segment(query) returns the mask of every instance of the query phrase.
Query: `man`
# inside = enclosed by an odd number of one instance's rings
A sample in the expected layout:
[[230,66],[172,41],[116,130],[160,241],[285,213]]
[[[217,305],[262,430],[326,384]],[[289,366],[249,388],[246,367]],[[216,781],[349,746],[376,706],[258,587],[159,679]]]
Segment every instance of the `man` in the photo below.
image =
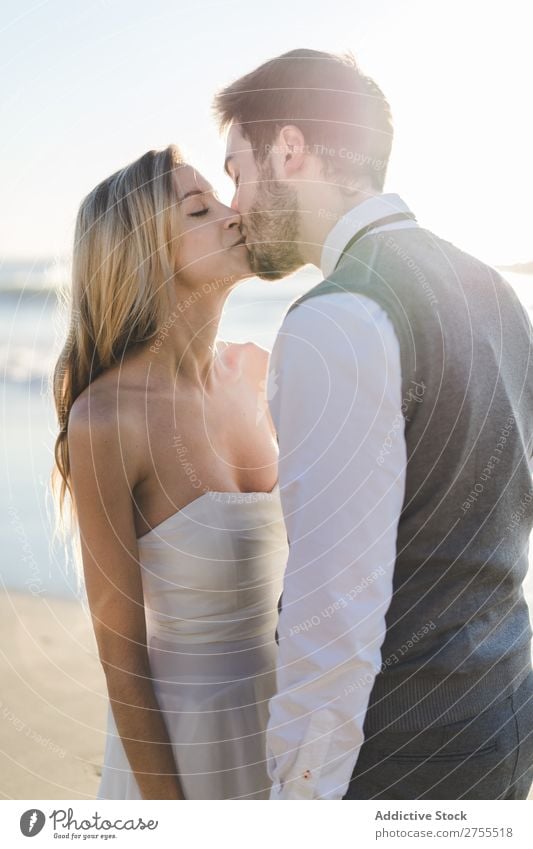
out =
[[226,168],[236,187],[233,205],[242,215],[253,266],[258,276],[277,280],[309,262],[321,269],[325,280],[291,305],[271,356],[270,383],[271,412],[278,431],[280,487],[290,549],[278,629],[278,693],[271,701],[266,747],[272,799],[443,798],[526,798],[533,776],[533,683],[528,612],[522,591],[533,512],[530,468],[533,440],[533,391],[531,325],[513,292],[496,271],[419,226],[407,205],[397,195],[382,193],[392,140],[390,107],[377,84],[361,72],[352,57],[298,49],[270,61],[218,93],[215,104],[221,128],[228,130]]

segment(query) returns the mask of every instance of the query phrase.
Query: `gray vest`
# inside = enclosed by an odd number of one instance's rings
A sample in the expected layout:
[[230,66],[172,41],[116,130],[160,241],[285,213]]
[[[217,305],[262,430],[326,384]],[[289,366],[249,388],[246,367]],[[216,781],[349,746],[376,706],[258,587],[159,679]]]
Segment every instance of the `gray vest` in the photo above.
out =
[[[460,721],[515,691],[531,667],[530,623],[522,586],[528,565],[528,541],[533,522],[533,491],[529,462],[533,449],[533,332],[528,317],[509,284],[496,271],[423,228],[409,228],[370,233],[349,248],[330,277],[298,299],[291,309],[311,298],[343,291],[368,296],[382,306],[392,321],[400,344],[404,422],[407,453],[406,492],[399,523],[392,599],[387,615],[381,669],[375,680],[365,723],[366,735],[380,729],[413,730]],[[388,448],[399,432],[391,421],[391,430],[375,463],[386,464]]]

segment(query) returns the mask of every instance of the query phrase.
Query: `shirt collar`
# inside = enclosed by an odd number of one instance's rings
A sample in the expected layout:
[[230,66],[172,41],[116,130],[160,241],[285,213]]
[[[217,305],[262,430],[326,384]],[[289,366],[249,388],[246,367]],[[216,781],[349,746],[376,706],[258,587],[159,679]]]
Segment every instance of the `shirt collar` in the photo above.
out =
[[400,212],[410,212],[409,208],[397,193],[385,193],[368,199],[356,205],[340,218],[334,225],[328,234],[324,243],[321,256],[321,272],[325,279],[332,273],[339,258],[350,239],[361,229],[384,217]]

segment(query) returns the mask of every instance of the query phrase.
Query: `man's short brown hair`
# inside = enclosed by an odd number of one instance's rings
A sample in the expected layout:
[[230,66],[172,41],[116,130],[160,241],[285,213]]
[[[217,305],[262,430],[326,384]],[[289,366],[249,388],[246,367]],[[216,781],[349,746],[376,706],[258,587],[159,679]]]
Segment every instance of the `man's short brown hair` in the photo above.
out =
[[221,131],[233,123],[240,125],[241,131],[251,144],[258,164],[265,160],[280,129],[287,124],[295,125],[303,132],[307,151],[324,159],[326,176],[335,174],[349,184],[361,176],[370,177],[373,187],[382,191],[392,143],[393,131],[390,107],[382,91],[372,79],[362,73],[351,54],[339,55],[300,48],[270,60],[220,91],[215,98],[214,107]]

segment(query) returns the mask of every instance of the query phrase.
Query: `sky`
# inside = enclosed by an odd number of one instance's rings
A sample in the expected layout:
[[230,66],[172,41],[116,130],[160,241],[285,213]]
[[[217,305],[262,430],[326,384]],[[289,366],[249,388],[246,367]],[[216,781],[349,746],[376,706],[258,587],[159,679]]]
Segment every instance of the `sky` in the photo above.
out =
[[222,172],[224,145],[211,116],[213,92],[268,58],[297,47],[353,52],[366,73],[373,75],[391,102],[395,126],[395,142],[385,190],[399,192],[410,205],[421,224],[486,261],[497,264],[532,260],[533,122],[531,103],[533,56],[527,0],[364,0],[271,0],[267,3],[221,0],[0,0],[0,260],[68,256],[79,201],[97,182],[146,151],[177,142],[190,162],[212,182],[227,203],[232,196],[230,180]]

